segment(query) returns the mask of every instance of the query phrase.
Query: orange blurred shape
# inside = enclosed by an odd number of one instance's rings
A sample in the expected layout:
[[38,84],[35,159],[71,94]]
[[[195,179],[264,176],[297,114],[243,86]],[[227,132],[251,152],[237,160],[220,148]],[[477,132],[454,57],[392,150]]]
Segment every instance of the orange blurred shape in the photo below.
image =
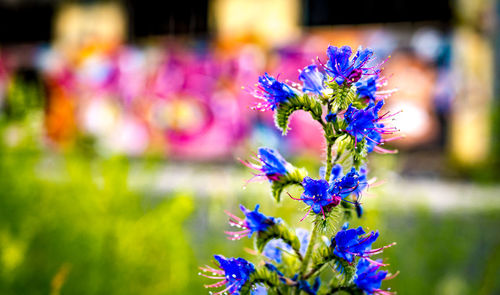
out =
[[48,138],[57,143],[64,145],[69,143],[74,139],[76,131],[75,112],[75,107],[73,99],[68,96],[62,88],[56,86],[49,89],[50,95],[49,93],[48,105],[46,110],[45,123]]

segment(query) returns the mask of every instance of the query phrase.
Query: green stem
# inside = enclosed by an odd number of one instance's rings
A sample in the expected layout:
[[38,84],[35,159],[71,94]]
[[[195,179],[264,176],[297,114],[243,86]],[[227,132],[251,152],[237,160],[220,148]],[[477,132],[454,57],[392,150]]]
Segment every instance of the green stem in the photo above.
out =
[[[319,233],[320,229],[320,223],[322,216],[320,215],[316,215],[316,219],[314,223],[314,227],[310,237],[309,243],[301,265],[301,267],[299,271],[299,279],[303,278],[308,266],[310,261],[312,257],[312,253],[315,245],[315,242]],[[296,295],[300,294],[300,290],[298,288],[294,291]]]
[[308,279],[313,276],[322,271],[326,265],[334,260],[334,258],[333,256],[329,256],[324,258],[324,261],[315,265],[313,265],[312,269],[307,273],[304,275],[304,279]]
[[327,141],[327,152],[326,150],[327,156],[327,162],[325,178],[328,182],[329,181],[331,174],[332,166],[333,168],[332,153],[333,143],[328,140]]
[[319,220],[323,217],[319,215],[316,215],[316,221],[315,221],[313,230],[311,234],[309,243],[299,272],[300,277],[302,278],[304,273],[306,271],[312,256],[313,249],[315,245],[315,241],[317,237],[320,230]]

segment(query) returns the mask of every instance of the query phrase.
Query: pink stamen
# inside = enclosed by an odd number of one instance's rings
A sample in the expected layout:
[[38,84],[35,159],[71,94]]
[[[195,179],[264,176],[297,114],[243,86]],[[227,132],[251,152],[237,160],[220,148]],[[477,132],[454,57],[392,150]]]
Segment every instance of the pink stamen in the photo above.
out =
[[243,223],[243,220],[240,218],[236,216],[228,211],[224,210],[224,211],[229,217],[234,219],[237,222]]
[[372,264],[374,264],[380,267],[381,266],[387,266],[390,264],[385,264],[371,259],[368,257],[362,257],[367,260]]
[[300,221],[301,222],[309,215],[312,209],[312,208],[311,206],[306,214]]
[[398,153],[398,150],[390,150],[382,148],[378,146],[375,146],[374,149],[374,151],[381,153],[394,154]]
[[250,229],[245,229],[247,230],[237,231],[238,232],[230,231],[223,231],[227,234],[230,235],[241,235],[246,234],[250,232]]
[[386,139],[383,139],[383,142],[388,142],[401,139],[405,137],[406,136],[397,136],[395,137],[390,138]]
[[219,295],[224,293],[230,289],[232,285],[229,286],[223,290],[216,293],[213,294],[215,295]]
[[385,295],[392,295],[396,293],[392,292],[391,292],[383,290],[377,289],[378,290],[374,290],[375,295],[376,294]]
[[218,280],[226,278],[223,276],[219,277],[206,275],[202,273],[200,275],[206,278],[213,279],[218,279]]
[[385,278],[384,280],[389,280],[393,279],[397,276],[399,275],[400,271],[397,271],[395,274],[391,275],[390,276]]
[[292,195],[291,194],[287,192],[287,193],[291,199],[292,198],[294,200],[299,201],[303,201],[303,199],[301,198],[296,198],[292,197]]
[[[204,285],[205,288],[217,288],[222,286],[226,284],[228,282],[225,280],[218,282],[214,284]],[[225,291],[228,289],[223,290]]]

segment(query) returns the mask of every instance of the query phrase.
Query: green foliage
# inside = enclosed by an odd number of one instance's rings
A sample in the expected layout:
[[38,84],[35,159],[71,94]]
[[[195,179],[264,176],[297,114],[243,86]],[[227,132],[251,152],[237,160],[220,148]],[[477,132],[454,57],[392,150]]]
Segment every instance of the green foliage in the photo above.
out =
[[241,295],[251,294],[252,288],[259,284],[264,284],[270,287],[275,287],[280,285],[279,277],[276,273],[271,271],[264,267],[256,269],[256,272],[252,273],[250,280],[243,287],[240,292]]
[[281,200],[281,194],[285,188],[291,185],[297,185],[301,186],[303,178],[307,176],[307,170],[302,168],[294,168],[285,175],[278,181],[273,181],[271,184],[271,192],[274,199],[279,203]]
[[75,156],[68,158],[53,156],[48,158],[40,157],[35,153],[9,151],[4,149],[0,155],[0,183],[2,190],[0,197],[0,294],[163,294],[167,289],[172,294],[182,294],[187,287],[195,264],[183,223],[192,214],[194,204],[190,195],[183,195],[153,203],[127,188],[128,160],[117,158],[101,161],[93,161],[92,166],[86,159]]
[[275,239],[281,238],[284,242],[290,245],[294,250],[297,256],[301,258],[300,251],[300,242],[298,238],[295,233],[289,230],[287,226],[282,223],[276,224],[270,227],[267,231],[263,232],[258,232],[255,241],[255,245],[258,251],[262,252],[265,246],[270,240]]
[[278,107],[275,112],[275,123],[278,128],[282,131],[283,135],[286,135],[289,129],[289,126],[288,128],[290,117],[294,111],[303,110],[309,112],[314,120],[321,121],[322,119],[322,106],[320,102],[306,94],[298,96],[291,98],[286,102],[280,103]]

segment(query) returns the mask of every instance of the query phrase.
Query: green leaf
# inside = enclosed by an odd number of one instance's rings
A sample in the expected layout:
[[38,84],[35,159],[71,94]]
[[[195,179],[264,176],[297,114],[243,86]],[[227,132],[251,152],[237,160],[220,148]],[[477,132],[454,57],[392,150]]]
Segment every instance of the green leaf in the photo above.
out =
[[283,176],[277,181],[273,181],[271,185],[271,192],[274,199],[279,203],[281,199],[281,194],[286,187],[292,185],[301,185],[304,178],[308,175],[306,169],[302,168],[297,168],[293,167],[287,174]]
[[279,277],[276,273],[269,270],[265,267],[257,267],[255,272],[252,273],[248,282],[243,285],[240,291],[240,295],[251,294],[252,287],[258,284],[265,284],[270,288],[274,288],[280,285]]
[[300,242],[298,238],[294,232],[289,230],[284,223],[280,223],[269,227],[266,231],[262,231],[258,232],[255,241],[255,246],[258,251],[262,252],[265,246],[269,241],[273,239],[277,239],[281,238],[284,242],[291,246],[299,256],[300,246]]
[[322,120],[322,107],[321,103],[314,98],[310,97],[306,94],[305,94],[291,98],[286,102],[280,103],[275,112],[275,123],[277,128],[281,130],[283,135],[286,135],[289,129],[289,119],[293,112],[299,110],[303,110],[309,112],[314,119],[320,121]]

